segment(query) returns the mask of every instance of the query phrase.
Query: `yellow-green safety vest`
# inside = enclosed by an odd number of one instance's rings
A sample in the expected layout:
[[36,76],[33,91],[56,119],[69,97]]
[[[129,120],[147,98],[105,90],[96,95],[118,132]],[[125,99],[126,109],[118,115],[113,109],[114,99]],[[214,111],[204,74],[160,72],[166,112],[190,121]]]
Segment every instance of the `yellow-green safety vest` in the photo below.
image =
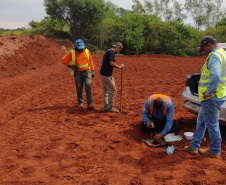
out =
[[[78,68],[84,68],[88,66],[89,66],[89,70],[90,68],[90,66],[89,53],[87,48],[85,49],[84,50],[88,58],[88,63],[84,65],[78,66],[80,65],[76,65]],[[71,49],[72,57],[72,63],[71,61],[70,65],[75,65],[75,52],[74,48],[72,51]],[[74,70],[71,70],[71,75],[75,76],[74,75]]]
[[226,96],[226,52],[224,49],[220,48],[214,52],[209,54],[202,69],[201,75],[198,88],[199,100],[200,102],[204,100],[203,95],[204,92],[207,92],[207,86],[210,81],[210,71],[207,66],[208,64],[209,59],[212,54],[214,54],[218,56],[220,60],[221,64],[221,76],[219,84],[215,92],[212,96],[207,98],[208,99],[209,99],[216,95],[218,98],[222,98]]

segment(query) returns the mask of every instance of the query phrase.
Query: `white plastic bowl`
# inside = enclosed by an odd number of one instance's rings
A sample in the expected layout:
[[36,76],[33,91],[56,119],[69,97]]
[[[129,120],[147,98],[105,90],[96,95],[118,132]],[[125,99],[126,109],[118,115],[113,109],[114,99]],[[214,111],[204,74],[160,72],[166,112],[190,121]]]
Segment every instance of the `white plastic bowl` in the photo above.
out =
[[169,133],[163,137],[165,138],[163,139],[168,140],[166,139],[173,137],[171,136],[175,136],[175,134],[173,133]]
[[188,140],[192,140],[193,138],[194,133],[192,132],[184,132],[185,138]]
[[178,135],[175,136],[174,134],[169,134],[164,137],[165,141],[168,145],[176,145],[177,146],[181,144],[181,140],[184,138],[182,136]]

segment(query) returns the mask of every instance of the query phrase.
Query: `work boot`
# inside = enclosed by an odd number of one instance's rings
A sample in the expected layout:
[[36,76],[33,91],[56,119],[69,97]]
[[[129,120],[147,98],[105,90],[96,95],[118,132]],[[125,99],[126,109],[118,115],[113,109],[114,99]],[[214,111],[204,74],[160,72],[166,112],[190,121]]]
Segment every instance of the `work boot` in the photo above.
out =
[[93,110],[93,104],[92,103],[87,105],[89,106],[87,108],[91,110],[92,108]]
[[109,112],[119,113],[119,110],[113,107],[109,109],[106,111]]
[[79,108],[83,108],[83,103],[80,103],[79,106]]
[[199,149],[199,153],[203,155],[205,155],[212,158],[220,158],[220,155],[215,154],[209,151],[209,149]]
[[104,111],[107,112],[109,112],[109,108],[110,109],[108,104],[107,103],[104,107]]
[[184,146],[184,151],[188,152],[194,155],[197,155],[198,154],[198,150],[195,150],[189,146]]

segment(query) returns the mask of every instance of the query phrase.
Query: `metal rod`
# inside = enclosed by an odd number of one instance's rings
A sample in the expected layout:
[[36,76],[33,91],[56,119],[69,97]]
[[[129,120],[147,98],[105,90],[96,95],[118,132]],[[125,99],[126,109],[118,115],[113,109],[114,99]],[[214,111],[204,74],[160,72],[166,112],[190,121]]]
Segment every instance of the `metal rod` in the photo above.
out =
[[123,83],[123,68],[121,68],[121,90],[120,103],[120,112],[122,112],[122,97]]

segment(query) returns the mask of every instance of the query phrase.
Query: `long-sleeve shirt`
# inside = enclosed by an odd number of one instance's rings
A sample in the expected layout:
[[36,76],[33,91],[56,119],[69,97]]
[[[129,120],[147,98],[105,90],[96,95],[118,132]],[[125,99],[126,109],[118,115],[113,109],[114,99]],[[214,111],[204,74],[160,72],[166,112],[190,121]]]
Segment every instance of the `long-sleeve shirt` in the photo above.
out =
[[[83,50],[81,53],[79,52],[75,49],[75,65],[83,65],[88,63],[88,58],[86,52]],[[61,60],[62,63],[67,66],[72,62],[72,54],[70,50]],[[89,55],[89,59],[90,65],[91,70],[94,71],[94,66],[92,57],[89,51],[88,50]],[[86,68],[80,68],[76,71],[83,71],[88,70],[88,67],[84,67]]]
[[[206,95],[208,96],[212,96],[216,90],[219,84],[221,76],[221,63],[219,57],[216,55],[212,54],[209,58],[208,64],[207,66],[210,71],[210,81],[207,86],[207,90]],[[217,96],[213,96],[215,97],[212,97],[212,100],[218,101],[221,100],[226,100],[226,97],[222,98],[217,98]],[[217,47],[217,48],[210,52],[212,53],[222,47]]]
[[[166,117],[162,109],[162,111],[157,111],[154,109],[153,108],[152,117],[156,118],[160,120],[162,120],[166,119],[166,123],[162,131],[163,134],[164,132],[164,135],[168,134],[168,133],[171,129],[173,124],[174,114],[174,105],[171,99],[170,99],[168,103],[167,114],[167,116]],[[150,97],[149,97],[146,102],[142,111],[142,119],[144,123],[145,124],[146,124],[151,121],[150,114],[149,104],[150,102]]]

